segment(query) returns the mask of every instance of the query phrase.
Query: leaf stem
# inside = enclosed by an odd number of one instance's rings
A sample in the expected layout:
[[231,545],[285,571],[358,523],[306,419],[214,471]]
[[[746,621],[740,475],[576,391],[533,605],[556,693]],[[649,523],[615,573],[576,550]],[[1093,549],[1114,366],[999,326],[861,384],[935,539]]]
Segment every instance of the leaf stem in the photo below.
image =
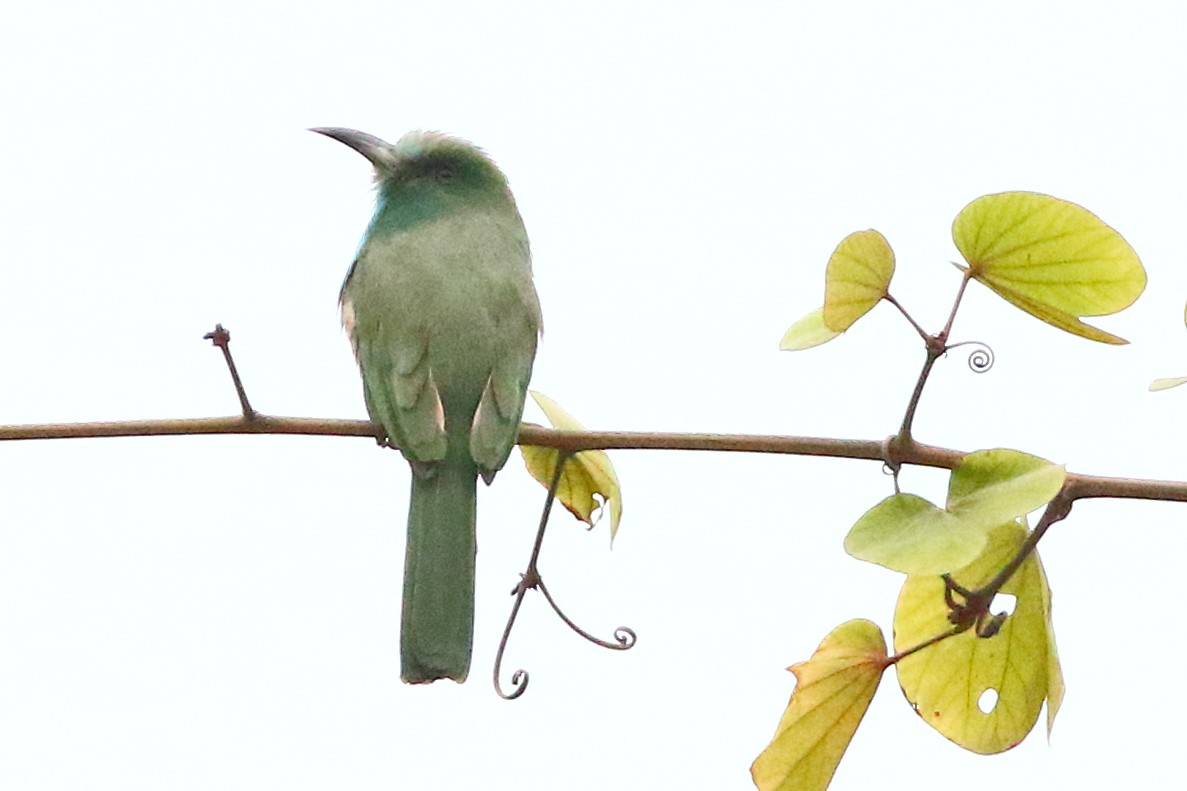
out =
[[965,269],[948,319],[939,337],[945,344],[949,336],[958,310],[960,306],[969,281],[972,277],[971,270]]
[[958,635],[968,630],[969,625],[958,625],[947,631],[926,640],[916,645],[898,652],[887,658],[886,665],[892,665],[896,664],[903,659],[911,655],[942,641]]
[[888,291],[882,298],[894,306],[912,326],[923,340],[927,342],[930,336],[919,324]]

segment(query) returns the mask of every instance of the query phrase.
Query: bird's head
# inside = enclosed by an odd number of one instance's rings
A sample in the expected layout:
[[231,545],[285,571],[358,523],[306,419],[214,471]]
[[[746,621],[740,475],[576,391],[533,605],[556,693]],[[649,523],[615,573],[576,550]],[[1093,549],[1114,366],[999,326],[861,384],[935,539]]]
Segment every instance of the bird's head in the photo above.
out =
[[377,187],[383,203],[427,200],[431,202],[458,200],[512,200],[505,178],[494,162],[482,150],[466,141],[440,133],[415,131],[406,134],[394,145],[374,136],[359,131],[342,128],[313,128],[314,132],[330,137],[352,148],[370,161],[374,168]]

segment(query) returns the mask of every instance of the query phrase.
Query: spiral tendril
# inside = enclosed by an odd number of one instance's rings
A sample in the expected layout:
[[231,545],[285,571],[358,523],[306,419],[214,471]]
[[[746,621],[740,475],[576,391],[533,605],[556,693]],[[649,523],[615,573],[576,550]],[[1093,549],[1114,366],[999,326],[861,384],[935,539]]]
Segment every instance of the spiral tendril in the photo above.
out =
[[527,671],[523,669],[518,669],[512,674],[511,681],[512,691],[508,693],[504,691],[498,679],[498,674],[495,675],[495,686],[497,694],[504,700],[513,700],[521,696],[527,690],[529,679],[529,675]]
[[978,374],[987,372],[992,368],[995,362],[995,355],[992,349],[988,344],[978,341],[967,341],[951,345],[947,349],[953,349],[960,346],[971,345],[976,347],[969,355],[967,362],[969,369]]
[[493,670],[493,685],[498,695],[505,700],[513,700],[521,696],[527,689],[529,678],[528,672],[521,668],[512,673],[511,682],[513,689],[509,692],[505,692],[500,681],[502,663],[507,644],[525,594],[528,587],[521,582],[512,593],[516,598],[506,624],[497,649]]
[[565,464],[572,454],[562,452],[559,456],[542,513],[531,556],[525,571],[511,593],[515,599],[498,646],[493,669],[493,685],[498,695],[505,700],[513,700],[519,697],[526,691],[529,681],[529,673],[521,667],[511,675],[511,691],[505,691],[500,680],[503,658],[510,635],[527,591],[533,589],[539,589],[553,610],[569,628],[594,644],[614,650],[625,650],[634,646],[637,641],[636,633],[628,627],[622,626],[615,629],[612,642],[598,638],[577,626],[558,606],[547,589],[538,570],[538,560],[550,513]]
[[614,642],[603,640],[591,634],[580,627],[561,610],[551,595],[543,581],[539,580],[536,586],[543,594],[546,600],[555,612],[570,629],[590,642],[596,645],[613,650],[627,650],[633,647],[637,641],[637,634],[630,627],[621,626],[616,628],[614,632]]

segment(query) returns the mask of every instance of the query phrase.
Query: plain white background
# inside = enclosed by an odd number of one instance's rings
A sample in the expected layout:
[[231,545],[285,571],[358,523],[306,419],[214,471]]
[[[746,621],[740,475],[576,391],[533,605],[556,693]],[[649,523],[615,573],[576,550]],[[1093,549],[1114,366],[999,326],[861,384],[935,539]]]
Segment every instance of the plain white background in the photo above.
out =
[[[392,139],[412,128],[443,129],[483,145],[508,174],[530,232],[546,328],[533,383],[594,429],[780,433],[879,439],[896,430],[924,353],[908,325],[884,305],[830,346],[793,355],[776,351],[784,329],[821,302],[824,262],[847,232],[873,227],[887,235],[899,259],[893,292],[931,330],[940,327],[958,283],[949,223],[965,203],[986,192],[1031,188],[1081,203],[1123,233],[1144,259],[1151,285],[1133,309],[1099,323],[1134,343],[1110,348],[1059,333],[974,285],[954,334],[992,344],[998,365],[978,377],[955,354],[936,368],[916,421],[919,439],[960,449],[1014,446],[1087,473],[1187,479],[1182,443],[1185,390],[1147,394],[1151,378],[1186,374],[1182,78],[1186,72],[1178,22],[1164,4],[1044,3],[417,4],[65,3],[10,8],[0,24],[0,423],[202,417],[238,410],[220,355],[200,336],[223,322],[255,407],[269,414],[363,418],[360,384],[336,315],[336,293],[372,208],[365,160],[307,126],[350,126]],[[398,681],[399,594],[409,471],[398,454],[344,438],[209,437],[8,443],[0,447],[0,785],[7,789],[110,788],[750,788],[748,766],[769,740],[794,683],[784,666],[808,657],[832,626],[869,616],[888,629],[899,577],[846,557],[840,543],[850,524],[892,487],[874,462],[640,451],[612,454],[625,490],[625,519],[612,551],[605,524],[589,533],[561,513],[547,535],[541,567],[552,591],[577,621],[601,636],[623,623],[639,631],[639,646],[624,655],[586,645],[529,596],[506,660],[533,673],[527,696],[507,704],[490,689],[490,665],[544,495],[516,457],[480,500],[476,654],[470,682],[409,689]],[[957,749],[917,720],[888,675],[833,783],[839,789],[943,783],[969,790],[1059,785],[1177,787],[1184,648],[1178,586],[1186,543],[1183,505],[1085,502],[1043,542],[1068,693],[1049,747],[1041,729],[1006,755],[984,759]],[[939,499],[944,475],[911,470],[905,486]]]

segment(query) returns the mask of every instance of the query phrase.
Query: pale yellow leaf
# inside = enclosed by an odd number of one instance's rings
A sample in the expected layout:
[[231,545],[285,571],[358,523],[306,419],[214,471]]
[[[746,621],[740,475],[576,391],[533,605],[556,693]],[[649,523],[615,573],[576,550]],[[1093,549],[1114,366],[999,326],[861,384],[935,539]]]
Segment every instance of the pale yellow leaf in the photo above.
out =
[[843,332],[884,298],[895,269],[894,253],[884,236],[875,229],[851,233],[835,249],[827,265],[825,299],[823,317],[826,328],[837,332]]
[[886,645],[879,626],[869,621],[858,619],[841,624],[827,636],[810,659],[789,668],[796,676],[797,684],[771,742],[752,764],[751,772],[754,783],[762,791],[822,791],[826,788],[870,703],[886,666]]
[[[950,740],[976,753],[997,753],[1018,744],[1034,726],[1045,698],[1051,697],[1048,721],[1052,720],[1063,693],[1050,617],[1049,592],[1037,553],[1032,553],[1001,590],[1016,597],[1013,610],[993,637],[978,637],[974,628],[916,652],[898,662],[897,671],[902,691],[922,719]],[[909,575],[901,591],[895,613],[895,650],[902,651],[952,629],[944,596],[944,582],[939,576]],[[965,588],[973,589],[988,582],[1016,553],[1029,534],[1024,526],[1012,520],[992,530],[986,552],[967,567],[954,573],[953,578]]]
[[783,337],[780,344],[780,350],[791,351],[806,349],[823,344],[839,336],[841,333],[832,331],[824,323],[822,308],[806,315],[789,328]]
[[1055,719],[1064,697],[1065,686],[1054,634],[1052,611],[1052,595],[1041,560],[1036,552],[1033,556],[1039,577],[1042,607],[1047,638],[1047,699],[1046,703],[1047,719],[1047,735],[1049,741]]
[[[598,450],[588,450],[577,453],[566,463],[559,482],[556,496],[576,518],[592,526],[597,523],[594,514],[604,507],[610,512],[610,536],[612,542],[617,533],[622,514],[622,501],[621,488],[615,471],[606,452]],[[546,489],[552,482],[560,454],[553,449],[525,445],[520,447],[527,469]],[[552,399],[538,392],[529,391],[555,429],[578,431],[584,430],[583,426]]]
[[1169,389],[1187,383],[1187,377],[1177,377],[1175,378],[1164,378],[1154,380],[1149,386],[1149,390],[1153,392]]

